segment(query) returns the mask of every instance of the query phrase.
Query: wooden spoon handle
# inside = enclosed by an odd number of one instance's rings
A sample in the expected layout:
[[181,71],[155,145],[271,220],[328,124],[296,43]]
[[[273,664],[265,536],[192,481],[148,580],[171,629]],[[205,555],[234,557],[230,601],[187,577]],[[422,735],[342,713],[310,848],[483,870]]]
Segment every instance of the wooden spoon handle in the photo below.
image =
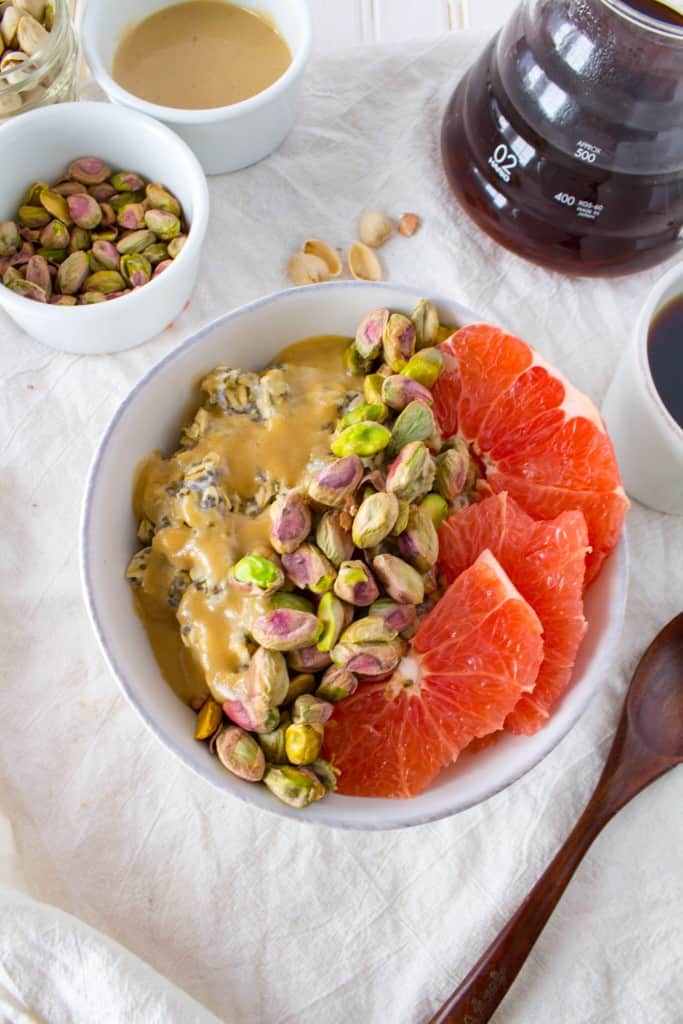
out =
[[518,909],[455,991],[431,1019],[429,1024],[484,1024],[488,1022],[516,977],[582,858],[605,823],[605,819],[597,821],[591,801],[571,833],[550,864]]

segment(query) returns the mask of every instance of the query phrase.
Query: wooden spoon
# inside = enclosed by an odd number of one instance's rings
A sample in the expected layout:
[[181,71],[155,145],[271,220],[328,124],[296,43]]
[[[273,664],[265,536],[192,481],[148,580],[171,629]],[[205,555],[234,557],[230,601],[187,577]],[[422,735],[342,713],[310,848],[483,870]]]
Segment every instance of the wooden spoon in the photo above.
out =
[[513,916],[455,991],[428,1024],[486,1024],[511,986],[582,858],[605,824],[629,801],[653,781],[683,760],[683,611],[662,629],[641,659],[629,688],[615,738],[604,769],[593,795],[573,830],[549,866]]

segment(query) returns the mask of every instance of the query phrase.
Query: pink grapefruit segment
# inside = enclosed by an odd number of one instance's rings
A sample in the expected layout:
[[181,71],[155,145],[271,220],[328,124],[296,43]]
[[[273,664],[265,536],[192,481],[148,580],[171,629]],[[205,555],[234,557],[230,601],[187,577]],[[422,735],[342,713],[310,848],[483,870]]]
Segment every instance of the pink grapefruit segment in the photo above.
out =
[[337,704],[325,732],[325,752],[340,770],[338,792],[353,796],[407,798],[422,792],[442,769],[453,762],[471,740],[499,730],[521,696],[533,687],[543,655],[542,626],[535,612],[517,590],[490,551],[483,551],[470,567],[462,572],[422,623],[413,641],[413,650],[389,681],[362,684],[354,695]]
[[545,722],[553,705],[569,685],[578,649],[586,629],[582,599],[588,538],[584,516],[580,510],[565,511],[551,521],[533,521],[507,493],[492,496],[450,517],[439,529],[440,564],[448,581],[456,579],[474,562],[483,550],[491,550],[515,586],[536,612],[543,627],[544,655],[532,692],[522,695],[514,709],[505,719],[505,728],[514,733],[534,734]]
[[613,447],[600,416],[592,402],[542,359],[536,351],[520,339],[489,324],[474,324],[462,328],[440,345],[448,368],[433,388],[437,418],[446,437],[458,432],[472,447],[484,467],[488,483],[495,492],[508,491],[529,515],[547,520],[568,509],[581,509],[586,519],[591,550],[587,557],[586,585],[596,577],[602,563],[618,541],[628,503],[621,482]]

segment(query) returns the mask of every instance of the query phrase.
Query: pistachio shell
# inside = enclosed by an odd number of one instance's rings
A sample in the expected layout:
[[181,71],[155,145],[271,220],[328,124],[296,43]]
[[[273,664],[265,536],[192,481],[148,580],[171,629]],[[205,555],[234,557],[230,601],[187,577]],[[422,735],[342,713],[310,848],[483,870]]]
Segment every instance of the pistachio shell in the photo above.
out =
[[313,238],[305,241],[301,251],[306,255],[312,255],[317,257],[323,261],[326,266],[328,277],[335,277],[339,276],[342,270],[342,262],[336,250],[323,240]]
[[348,250],[347,259],[350,271],[353,277],[359,280],[376,281],[382,280],[383,274],[380,262],[374,251],[362,242],[354,242]]
[[326,280],[330,277],[327,264],[320,256],[313,253],[298,252],[291,257],[287,266],[288,277],[295,286],[304,286]]
[[13,6],[19,11],[31,15],[33,18],[42,23],[45,14],[46,4],[46,0],[13,0]]
[[0,32],[6,48],[12,48],[17,40],[17,30],[20,18],[18,10],[13,6],[7,6],[3,12],[0,24]]

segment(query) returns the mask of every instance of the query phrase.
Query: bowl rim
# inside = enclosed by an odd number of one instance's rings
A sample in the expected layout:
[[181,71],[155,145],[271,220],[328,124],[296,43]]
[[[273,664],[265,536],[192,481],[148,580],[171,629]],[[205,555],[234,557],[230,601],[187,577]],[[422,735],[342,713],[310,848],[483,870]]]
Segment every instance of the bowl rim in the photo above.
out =
[[[117,104],[88,101],[74,101],[35,109],[0,125],[0,143],[6,140],[6,134],[13,132],[39,133],[41,124],[49,118],[52,127],[56,117],[85,119],[91,114],[121,119],[130,121],[132,127],[161,136],[179,152],[188,164],[188,177],[192,194],[193,216],[188,228],[186,244],[163,275],[177,275],[176,265],[183,266],[203,244],[208,226],[210,200],[207,180],[198,158],[186,142],[164,123],[142,112]],[[47,303],[37,303],[0,285],[0,302],[8,308],[26,309],[26,303],[30,302],[41,310],[53,310],[48,315],[54,318],[62,317],[66,320],[74,316],[95,318],[103,315],[103,310],[112,308],[109,302],[72,306]],[[138,302],[160,283],[160,276],[116,299],[116,309],[121,309],[118,303]]]
[[[267,87],[254,95],[238,102],[218,107],[195,109],[177,108],[151,102],[123,88],[112,76],[105,65],[96,41],[96,20],[100,5],[93,3],[87,5],[81,23],[81,39],[86,60],[96,81],[116,103],[145,113],[164,122],[186,125],[204,125],[237,119],[269,103],[299,78],[309,60],[312,48],[312,19],[306,0],[285,0],[295,8],[302,34],[300,43],[284,73]],[[249,9],[247,0],[234,0],[238,5]],[[183,0],[170,0],[171,7]],[[170,4],[161,1],[158,10]]]
[[[528,755],[520,757],[516,768],[482,789],[481,797],[473,799],[453,797],[437,809],[414,814],[408,821],[399,813],[395,815],[385,805],[410,806],[410,800],[386,801],[381,815],[375,820],[352,822],[326,807],[327,800],[316,804],[317,812],[315,818],[272,798],[255,787],[253,795],[247,796],[243,790],[228,788],[191,759],[151,714],[142,706],[108,642],[103,624],[93,594],[88,536],[91,522],[92,499],[98,480],[102,458],[110,438],[127,408],[154,377],[189,348],[193,348],[224,323],[249,315],[254,310],[302,293],[302,288],[290,287],[253,300],[223,314],[206,323],[150,368],[135,384],[117,407],[98,444],[92,458],[83,495],[79,528],[79,568],[86,609],[104,659],[127,701],[157,740],[195,774],[217,790],[250,806],[309,825],[319,825],[353,831],[386,831],[408,828],[447,818],[484,802],[516,782],[547,757],[570,733],[589,705],[608,669],[621,633],[625,615],[629,570],[629,559],[626,526],[616,547],[610,556],[616,578],[616,594],[612,611],[601,634],[591,673],[591,683],[557,736],[549,729],[547,742],[534,754],[530,743]],[[337,291],[345,289],[363,289],[369,292],[369,309],[372,305],[371,293],[388,287],[403,293],[407,299],[416,300],[424,296],[425,290],[392,282],[369,283],[354,281],[336,281],[307,286],[317,291]],[[436,306],[453,305],[454,300],[428,292]],[[473,313],[473,323],[480,319]]]

